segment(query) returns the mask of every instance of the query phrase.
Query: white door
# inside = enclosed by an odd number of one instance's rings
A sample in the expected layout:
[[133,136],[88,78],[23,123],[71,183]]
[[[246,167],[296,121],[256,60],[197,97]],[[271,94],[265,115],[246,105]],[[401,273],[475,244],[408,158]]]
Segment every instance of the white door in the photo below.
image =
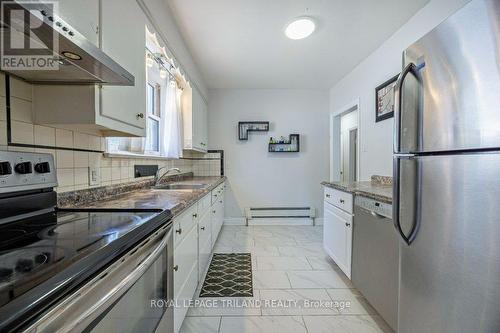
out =
[[101,2],[101,27],[102,49],[106,53],[134,76],[136,85],[127,87],[103,86],[101,92],[101,115],[140,129],[145,129],[146,114],[146,72],[145,57],[146,35],[146,17],[135,0],[106,0]]
[[324,249],[335,262],[350,279],[351,273],[351,263],[352,241],[352,216],[338,208],[324,201],[324,224],[323,237]]
[[66,0],[57,2],[58,6],[59,16],[83,35],[92,43],[98,47],[99,41],[99,0]]

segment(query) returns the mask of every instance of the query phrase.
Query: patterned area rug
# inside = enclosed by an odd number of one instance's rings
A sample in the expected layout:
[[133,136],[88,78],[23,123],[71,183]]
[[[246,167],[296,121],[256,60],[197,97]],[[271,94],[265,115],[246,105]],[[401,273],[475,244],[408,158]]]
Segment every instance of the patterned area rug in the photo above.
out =
[[215,253],[210,264],[206,277],[200,293],[200,297],[253,297],[252,268],[251,257],[251,253],[235,253],[227,254]]

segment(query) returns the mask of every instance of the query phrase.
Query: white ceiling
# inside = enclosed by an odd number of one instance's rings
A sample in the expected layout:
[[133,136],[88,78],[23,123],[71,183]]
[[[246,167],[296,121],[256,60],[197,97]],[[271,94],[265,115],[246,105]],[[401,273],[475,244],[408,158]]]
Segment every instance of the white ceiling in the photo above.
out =
[[[292,88],[321,89],[328,88],[332,86],[372,52],[430,0],[166,0],[171,8],[183,36],[195,60],[203,74],[209,88],[253,88],[258,89],[273,88],[288,89]],[[285,25],[294,18],[301,15],[314,16],[318,26],[316,31],[308,38],[301,40],[289,40],[283,33]]]

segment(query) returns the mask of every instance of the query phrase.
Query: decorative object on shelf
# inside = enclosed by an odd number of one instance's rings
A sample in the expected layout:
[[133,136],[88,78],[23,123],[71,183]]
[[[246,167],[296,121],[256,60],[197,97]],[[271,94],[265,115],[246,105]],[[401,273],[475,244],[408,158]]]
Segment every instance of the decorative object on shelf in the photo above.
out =
[[390,118],[394,116],[394,107],[395,103],[394,98],[394,86],[396,82],[399,75],[398,74],[375,88],[375,102],[376,122],[378,122]]
[[265,121],[246,121],[242,122],[238,122],[238,130],[239,140],[248,140],[248,132],[255,132],[259,131],[261,132],[265,132],[269,131],[269,122]]
[[269,141],[268,152],[300,152],[300,145],[299,134],[290,134],[287,139],[282,136],[279,139],[271,137]]

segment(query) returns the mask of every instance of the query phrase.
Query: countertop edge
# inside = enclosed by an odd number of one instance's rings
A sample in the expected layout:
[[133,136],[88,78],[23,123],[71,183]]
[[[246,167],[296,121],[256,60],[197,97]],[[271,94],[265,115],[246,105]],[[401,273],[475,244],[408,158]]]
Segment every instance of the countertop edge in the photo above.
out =
[[206,195],[208,194],[214,189],[225,181],[226,181],[226,176],[221,176],[217,181],[206,188],[202,190],[185,203],[180,203],[177,205],[171,208],[170,211],[172,214],[172,218],[175,218],[181,214],[196,203],[202,198]]
[[321,182],[322,186],[335,189],[338,190],[348,193],[365,197],[386,203],[391,204],[392,204],[392,198],[378,194],[373,193],[357,189],[350,189],[346,186],[341,184],[336,184],[325,181]]

